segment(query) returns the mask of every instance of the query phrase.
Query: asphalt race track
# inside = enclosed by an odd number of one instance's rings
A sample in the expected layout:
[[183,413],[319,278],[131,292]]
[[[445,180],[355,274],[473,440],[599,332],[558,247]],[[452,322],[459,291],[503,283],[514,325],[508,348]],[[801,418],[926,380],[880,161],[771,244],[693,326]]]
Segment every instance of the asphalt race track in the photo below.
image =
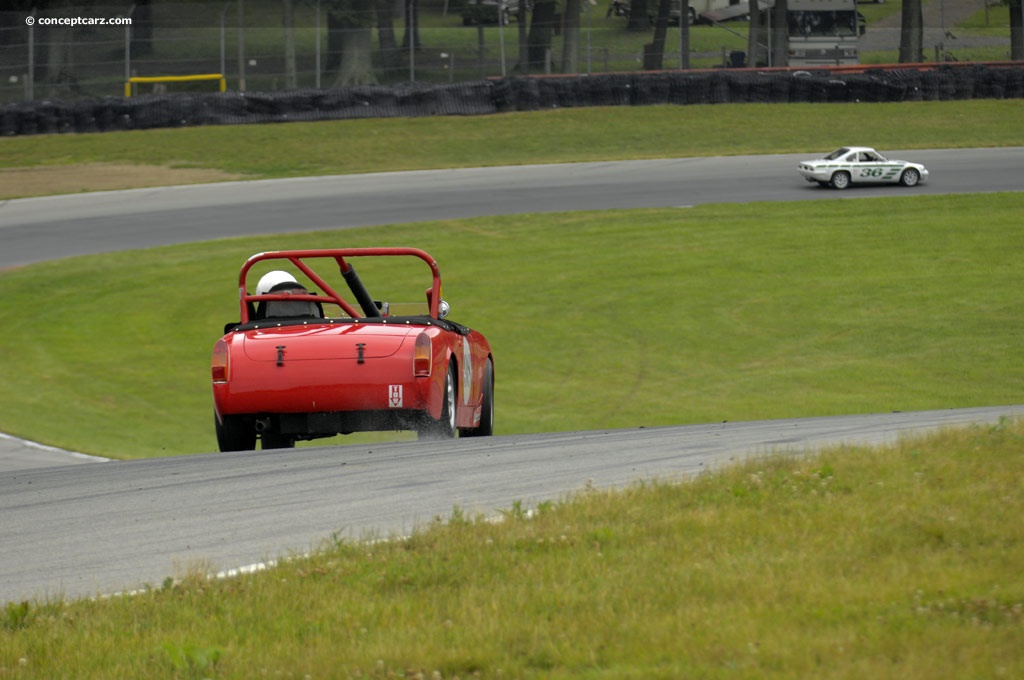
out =
[[846,199],[891,196],[1008,191],[1021,191],[1020,171],[1024,166],[1024,147],[991,149],[895,151],[881,150],[885,155],[923,163],[930,170],[929,182],[909,190],[898,186],[858,187],[843,191],[825,189],[801,180],[795,167],[808,154],[671,159],[408,172],[223,183],[0,201],[0,269],[47,259],[244,235],[272,234],[492,215],[594,209],[686,206],[707,203]]
[[224,571],[311,550],[332,536],[350,539],[403,535],[437,517],[449,518],[456,505],[467,515],[493,515],[518,501],[529,507],[542,500],[559,499],[583,488],[620,486],[641,479],[679,479],[751,456],[774,452],[798,452],[836,443],[887,444],[904,434],[971,422],[997,422],[1003,416],[1024,416],[1024,406],[702,425],[679,427],[511,436],[426,443],[405,443],[191,456],[39,469],[0,474],[0,546],[0,600],[9,601],[30,597],[74,597],[160,586],[168,576],[182,575],[197,565]]
[[[653,477],[684,477],[745,457],[776,451],[801,451],[838,443],[883,443],[907,433],[1024,415],[1024,405],[988,408],[506,437],[449,442],[387,444],[106,462],[0,437],[0,600],[90,595],[153,586],[198,564],[228,570],[307,551],[333,535],[351,538],[407,532],[420,523],[449,515],[454,507],[490,515],[519,501],[528,504],[564,496],[588,485],[607,487]],[[0,202],[0,269],[68,256],[250,234],[276,233],[536,211],[672,206],[775,200],[830,200],[887,196],[1024,190],[1019,178],[1024,159],[1024,148],[981,150],[882,151],[888,156],[923,162],[932,174],[928,183],[910,190],[899,187],[856,188],[841,192],[806,184],[796,175],[795,164],[807,155],[686,159],[401,173],[174,187]]]

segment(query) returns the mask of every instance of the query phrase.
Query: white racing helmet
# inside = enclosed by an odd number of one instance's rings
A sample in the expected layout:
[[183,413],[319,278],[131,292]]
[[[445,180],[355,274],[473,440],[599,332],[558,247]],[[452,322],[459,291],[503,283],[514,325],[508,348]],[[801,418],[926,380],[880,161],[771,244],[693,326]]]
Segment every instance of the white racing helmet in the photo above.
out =
[[285,271],[279,270],[273,270],[262,276],[257,285],[256,290],[256,295],[263,295],[268,293],[276,286],[282,283],[298,283],[293,275]]

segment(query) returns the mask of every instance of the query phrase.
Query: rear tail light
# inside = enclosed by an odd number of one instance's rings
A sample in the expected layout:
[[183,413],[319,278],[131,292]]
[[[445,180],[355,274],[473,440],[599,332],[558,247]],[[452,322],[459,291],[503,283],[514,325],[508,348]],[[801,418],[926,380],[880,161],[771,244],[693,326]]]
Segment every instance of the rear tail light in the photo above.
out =
[[211,362],[211,367],[212,381],[216,383],[223,383],[228,381],[229,377],[229,351],[227,342],[222,339],[217,341],[214,347]]
[[430,337],[425,333],[420,333],[416,338],[414,350],[414,376],[419,377],[430,376],[432,365],[432,351]]

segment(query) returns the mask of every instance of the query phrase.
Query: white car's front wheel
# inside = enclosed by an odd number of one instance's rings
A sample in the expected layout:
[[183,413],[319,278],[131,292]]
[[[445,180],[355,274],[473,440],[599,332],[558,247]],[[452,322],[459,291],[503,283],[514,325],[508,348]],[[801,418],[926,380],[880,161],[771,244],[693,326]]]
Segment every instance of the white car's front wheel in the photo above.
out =
[[831,180],[831,185],[836,189],[844,189],[848,187],[852,178],[849,173],[845,171],[840,171],[833,174]]
[[906,168],[900,176],[900,184],[906,187],[912,187],[917,185],[920,180],[920,174],[915,168]]

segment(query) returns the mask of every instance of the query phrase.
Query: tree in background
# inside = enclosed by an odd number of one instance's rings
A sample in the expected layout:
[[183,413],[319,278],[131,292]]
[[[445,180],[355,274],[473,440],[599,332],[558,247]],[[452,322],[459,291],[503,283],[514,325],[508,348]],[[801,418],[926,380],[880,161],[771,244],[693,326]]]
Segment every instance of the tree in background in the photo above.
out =
[[331,87],[376,84],[377,80],[372,67],[372,31],[376,18],[373,0],[330,0],[327,12],[328,36],[328,49],[331,54],[328,63],[328,71],[336,67],[336,75]]
[[131,30],[131,53],[136,56],[146,56],[152,53],[153,24],[152,5],[152,0],[135,0],[134,9],[131,15],[133,20]]
[[401,68],[403,62],[401,50],[397,42],[394,26],[397,6],[393,0],[377,0],[376,4],[377,12],[377,21],[378,39],[381,52],[381,63],[386,72],[393,72]]
[[285,41],[284,50],[285,80],[285,87],[289,89],[295,89],[297,86],[297,72],[295,42],[294,25],[294,20],[295,0],[282,0],[283,15],[282,20]]
[[776,0],[771,10],[772,53],[771,66],[786,66],[788,63],[789,41],[788,18],[788,0]]
[[518,41],[518,63],[514,69],[524,74],[529,74],[529,42],[527,16],[530,8],[528,0],[518,0],[517,43]]
[[563,47],[562,54],[562,65],[561,72],[566,73],[579,73],[578,59],[580,44],[580,19],[582,8],[581,0],[565,0],[562,18]]
[[1009,10],[1011,53],[1010,59],[1016,61],[1024,61],[1024,0],[1008,0]]
[[555,0],[539,0],[534,3],[532,15],[530,21],[530,28],[528,38],[528,73],[544,73],[547,68],[553,37],[557,24],[557,8]]
[[630,9],[628,19],[627,30],[638,32],[646,32],[650,30],[650,23],[648,7],[648,0],[631,0],[629,4]]
[[901,19],[901,33],[899,49],[899,63],[917,63],[923,61],[923,18],[921,0],[903,0]]
[[764,31],[765,26],[764,15],[759,6],[759,0],[749,0],[749,29],[746,66],[752,68],[758,65],[762,48],[761,36]]
[[402,46],[404,50],[409,50],[411,45],[414,50],[421,50],[422,44],[419,33],[419,5],[418,0],[404,0],[405,20],[406,30],[403,39]]
[[661,70],[663,66],[663,60],[669,15],[671,10],[671,0],[659,0],[653,39],[651,43],[644,45],[643,70]]
[[680,69],[690,69],[689,55],[690,51],[690,32],[691,18],[694,22],[696,19],[695,11],[690,8],[689,0],[681,0],[680,15]]

